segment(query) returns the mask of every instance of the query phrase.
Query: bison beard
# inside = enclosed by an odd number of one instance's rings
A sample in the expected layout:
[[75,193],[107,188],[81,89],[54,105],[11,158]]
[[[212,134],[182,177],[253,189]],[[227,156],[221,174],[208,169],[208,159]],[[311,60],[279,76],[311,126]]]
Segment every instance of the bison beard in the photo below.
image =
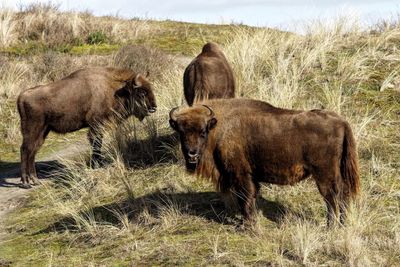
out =
[[[327,205],[327,214],[328,226],[338,221],[344,222],[349,202],[356,197],[359,191],[359,180],[356,144],[349,124],[342,118],[333,112],[317,110],[307,111],[280,109],[261,101],[246,99],[221,99],[204,101],[192,107],[170,110],[170,126],[180,134],[181,145],[188,170],[211,180],[222,193],[233,193],[237,200],[246,225],[254,222],[255,202],[261,182],[283,185],[291,185],[312,176]],[[196,154],[196,161],[192,160]]]
[[60,80],[50,84],[36,87],[23,91],[17,99],[18,110],[21,118],[21,131],[23,138],[21,149],[21,173],[22,187],[30,188],[30,181],[34,184],[38,183],[35,165],[35,155],[44,141],[49,132],[66,133],[89,127],[88,138],[92,148],[91,166],[97,166],[101,156],[102,136],[101,127],[105,121],[112,119],[124,119],[132,115],[142,120],[146,116],[156,111],[156,102],[152,87],[145,77],[128,69],[106,68],[88,68],[79,70]]

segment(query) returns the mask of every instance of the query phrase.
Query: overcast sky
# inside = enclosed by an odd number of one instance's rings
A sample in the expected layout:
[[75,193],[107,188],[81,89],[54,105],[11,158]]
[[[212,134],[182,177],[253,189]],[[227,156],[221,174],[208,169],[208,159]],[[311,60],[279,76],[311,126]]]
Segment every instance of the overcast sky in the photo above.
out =
[[[339,14],[343,14],[350,17],[358,17],[364,25],[370,24],[381,18],[390,18],[400,14],[400,0],[354,0],[350,1],[342,0],[228,0],[214,0],[210,1],[200,0],[106,0],[66,0],[51,2],[60,4],[62,10],[90,10],[96,15],[113,15],[118,14],[123,17],[128,18],[137,17],[155,19],[169,19],[194,22],[209,23],[227,23],[234,22],[257,26],[276,27],[286,29],[292,29],[302,21],[309,21],[317,18],[329,20]],[[19,5],[38,1],[34,0],[0,0],[4,3],[15,7]],[[38,0],[41,2],[48,2],[48,0]]]

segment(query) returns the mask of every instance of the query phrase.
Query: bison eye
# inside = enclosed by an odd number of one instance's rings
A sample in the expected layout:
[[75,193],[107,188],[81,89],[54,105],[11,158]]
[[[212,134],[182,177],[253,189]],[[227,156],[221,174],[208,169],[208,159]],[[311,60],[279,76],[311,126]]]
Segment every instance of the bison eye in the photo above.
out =
[[147,95],[147,91],[143,90],[141,90],[140,89],[139,94],[143,97]]
[[206,130],[202,130],[200,133],[200,137],[202,138],[206,138],[207,133]]

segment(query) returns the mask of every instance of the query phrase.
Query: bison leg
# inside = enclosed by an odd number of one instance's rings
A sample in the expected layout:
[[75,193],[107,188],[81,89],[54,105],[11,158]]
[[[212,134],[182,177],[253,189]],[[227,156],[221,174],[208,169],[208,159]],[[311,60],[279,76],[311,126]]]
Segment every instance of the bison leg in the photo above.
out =
[[88,132],[88,137],[90,144],[92,148],[92,154],[91,158],[90,163],[91,168],[98,168],[103,158],[102,157],[101,151],[103,134],[100,130],[94,127],[91,127]]
[[31,127],[23,127],[23,142],[21,148],[21,179],[23,188],[30,188],[29,179],[34,184],[38,184],[38,182],[35,165],[35,156],[37,152],[43,143],[48,131],[44,128],[43,124],[38,126],[36,124]]
[[30,150],[31,135],[31,131],[30,127],[28,127],[27,123],[28,119],[26,119],[22,114],[21,116],[21,131],[23,139],[22,144],[20,148],[21,166],[21,181],[22,185],[20,186],[23,188],[30,188],[29,179],[30,172],[28,162],[28,157]]
[[227,192],[221,192],[221,197],[223,201],[225,209],[226,214],[230,217],[234,217],[236,214],[238,210],[238,205],[237,200],[234,194],[230,191],[225,191]]
[[339,190],[338,186],[337,179],[334,178],[323,181],[317,180],[317,184],[319,191],[323,197],[327,206],[327,223],[328,227],[330,227],[334,225],[338,220],[339,207],[338,203],[339,197]]
[[247,177],[247,179],[235,185],[235,189],[237,196],[237,201],[241,212],[243,216],[243,220],[244,226],[254,224],[255,220],[255,216],[254,215],[255,211],[255,207],[257,192],[257,187],[252,180],[251,177]]
[[36,140],[33,144],[32,148],[31,149],[29,154],[28,152],[28,159],[29,167],[28,165],[30,175],[29,176],[30,180],[33,185],[37,185],[40,183],[38,179],[35,164],[35,157],[38,151],[43,144],[45,139],[47,136],[49,132],[49,130],[43,127],[43,129],[41,129],[37,135]]
[[349,189],[344,186],[343,185],[341,192],[341,196],[340,201],[341,199],[340,206],[340,223],[343,225],[345,222],[347,214],[346,214],[349,208],[350,200],[351,199]]
[[28,159],[28,154],[29,150],[27,142],[24,140],[22,144],[20,149],[21,161],[21,180],[22,184],[21,187],[24,188],[30,188],[29,182],[29,178]]

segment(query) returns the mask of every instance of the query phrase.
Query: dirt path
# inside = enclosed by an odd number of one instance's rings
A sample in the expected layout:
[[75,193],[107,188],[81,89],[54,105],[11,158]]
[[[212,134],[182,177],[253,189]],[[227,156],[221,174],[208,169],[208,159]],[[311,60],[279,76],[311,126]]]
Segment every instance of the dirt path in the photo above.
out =
[[[4,172],[0,172],[0,241],[6,234],[4,227],[2,227],[2,223],[9,212],[20,205],[27,196],[27,195],[32,189],[28,190],[19,188],[20,180],[20,168],[19,163],[12,163],[10,169]],[[70,158],[89,149],[87,142],[81,141],[82,142],[77,142],[47,156],[39,159],[36,163],[39,178],[46,179],[46,178],[52,170],[59,168],[59,164],[57,160],[61,158]]]

